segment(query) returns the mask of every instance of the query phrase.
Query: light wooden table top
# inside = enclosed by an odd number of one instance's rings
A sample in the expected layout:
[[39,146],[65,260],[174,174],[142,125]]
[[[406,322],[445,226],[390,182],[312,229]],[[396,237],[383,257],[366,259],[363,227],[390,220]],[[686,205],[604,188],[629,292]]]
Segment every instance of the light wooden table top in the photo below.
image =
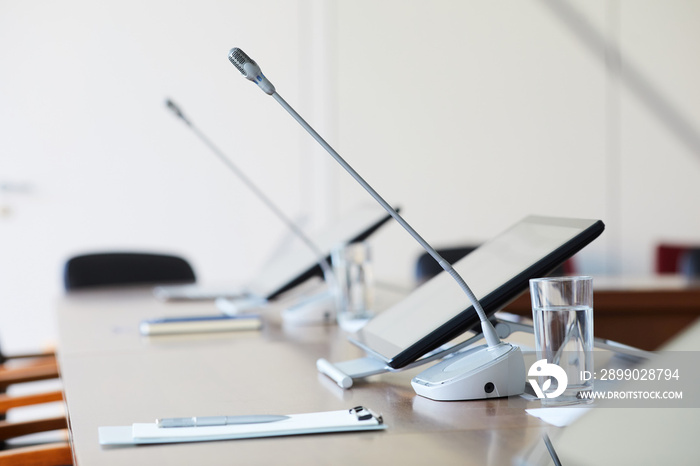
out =
[[[79,466],[161,464],[165,465],[270,464],[372,464],[507,465],[537,442],[541,442],[541,433],[552,428],[523,411],[540,404],[520,398],[459,402],[436,402],[415,395],[409,380],[422,369],[376,376],[345,391],[316,371],[315,361],[322,357],[334,362],[362,356],[337,326],[286,327],[281,321],[277,308],[266,312],[263,331],[147,338],[138,334],[139,321],[150,317],[215,314],[214,303],[163,303],[155,300],[148,290],[78,292],[60,300],[58,307],[59,355],[76,461]],[[98,427],[152,421],[159,417],[253,414],[288,414],[346,409],[361,404],[383,414],[388,430],[382,431],[132,447],[101,447],[98,442]]]

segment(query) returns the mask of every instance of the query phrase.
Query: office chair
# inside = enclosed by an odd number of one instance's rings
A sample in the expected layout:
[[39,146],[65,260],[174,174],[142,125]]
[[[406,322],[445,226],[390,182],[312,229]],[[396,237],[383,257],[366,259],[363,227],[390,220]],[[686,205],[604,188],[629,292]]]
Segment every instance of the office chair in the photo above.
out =
[[661,243],[656,246],[655,257],[655,270],[657,274],[676,274],[680,272],[679,265],[682,255],[692,248],[690,245],[665,243]]
[[[432,256],[425,252],[420,255],[416,261],[415,278],[418,284],[421,284],[443,271],[442,267],[438,264]],[[466,246],[453,247],[437,249],[438,254],[444,258],[448,263],[453,264],[455,263],[477,248],[477,245],[464,245]]]
[[42,357],[38,358],[34,361],[29,362],[18,367],[9,367],[5,364],[0,365],[0,393],[4,393],[8,386],[19,383],[51,379],[59,377],[58,366],[55,358],[52,354],[51,356]]
[[58,442],[49,444],[18,448],[13,450],[0,451],[0,466],[16,466],[20,465],[25,466],[73,466],[72,453],[68,442]]
[[700,277],[700,248],[698,245],[686,244],[660,243],[656,246],[655,255],[655,271],[659,274],[681,274],[689,278],[696,278]]
[[69,291],[93,287],[125,285],[175,283],[192,283],[196,280],[194,271],[187,261],[177,256],[148,253],[121,252],[117,253],[92,253],[72,257],[66,262],[64,270],[64,290]]
[[67,442],[63,442],[59,445],[39,445],[8,450],[4,449],[6,440],[24,435],[66,428],[67,424],[65,417],[60,417],[15,423],[6,422],[6,414],[9,409],[49,402],[63,400],[62,393],[58,391],[24,396],[11,396],[6,393],[9,386],[42,380],[59,379],[59,371],[54,351],[8,355],[0,350],[0,466],[7,464],[18,465],[40,465],[51,466],[72,464],[70,448]]
[[681,254],[678,263],[679,272],[688,278],[700,278],[700,248],[690,248]]
[[[0,450],[0,466],[9,465],[62,466],[73,464],[71,448],[68,441],[16,447]],[[44,419],[16,422],[0,421],[0,443],[10,439],[36,433],[68,429],[67,420],[63,415]],[[12,396],[5,394],[0,395],[0,413],[4,417],[9,409],[58,401],[62,401],[63,397],[61,391],[53,391],[34,395]]]
[[[36,433],[67,429],[67,419],[63,416],[58,416],[42,419],[17,422],[9,422],[5,420],[7,413],[10,409],[64,400],[61,390],[29,395],[13,396],[6,394],[8,386],[40,380],[57,379],[59,376],[56,361],[52,354],[48,355],[42,353],[32,361],[29,355],[24,355],[20,358],[5,358],[5,362],[0,367],[0,435],[0,466],[14,465],[55,466],[73,465],[71,447],[67,441],[45,444],[17,447],[6,449],[7,445],[5,441],[14,438]],[[23,359],[22,363],[13,367],[8,367],[8,359]]]
[[[24,354],[12,356],[8,356],[0,351],[0,407],[4,406],[3,404],[6,397],[7,388],[11,385],[30,382],[53,379],[57,379],[59,375],[58,365],[55,356],[54,352],[45,352],[33,354]],[[0,421],[4,420],[5,410],[0,412]]]
[[[72,257],[66,262],[64,270],[64,287],[66,291],[102,286],[166,283],[191,283],[195,281],[195,275],[191,266],[182,258],[166,255],[146,253],[96,253]],[[10,439],[30,434],[67,428],[67,419],[63,416],[20,422],[8,422],[4,420],[8,410],[12,408],[64,400],[61,392],[50,392],[32,395],[18,396],[10,396],[4,393],[9,385],[25,382],[59,377],[58,367],[53,353],[43,353],[21,356],[26,362],[19,367],[11,369],[5,367],[2,363],[10,359],[0,353],[0,433],[0,444]],[[8,465],[60,466],[72,465],[72,454],[69,442],[59,442],[46,444],[18,447],[0,451],[0,466]]]

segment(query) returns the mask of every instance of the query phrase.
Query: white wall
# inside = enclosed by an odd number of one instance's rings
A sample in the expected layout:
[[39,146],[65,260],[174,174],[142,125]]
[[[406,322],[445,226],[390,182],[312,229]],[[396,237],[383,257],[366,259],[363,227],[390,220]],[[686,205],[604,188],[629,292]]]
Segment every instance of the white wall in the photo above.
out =
[[293,217],[308,213],[302,207],[312,191],[301,185],[309,163],[301,158],[300,135],[274,101],[247,82],[226,58],[230,48],[238,45],[253,56],[268,56],[265,70],[285,84],[287,98],[298,102],[303,87],[298,63],[308,55],[301,43],[312,38],[301,30],[301,3],[281,0],[172,2],[123,0],[103,2],[72,0],[64,1],[0,2],[0,21],[0,181],[30,184],[30,193],[3,192],[0,251],[0,341],[8,349],[52,337],[52,300],[61,293],[61,266],[68,255],[91,250],[133,249],[175,252],[191,259],[201,281],[244,281],[266,260],[271,246],[285,233],[282,226],[165,106],[167,96],[181,105],[187,116]]
[[[484,240],[529,213],[604,219],[606,232],[576,258],[582,273],[652,274],[654,246],[659,239],[700,242],[700,218],[693,207],[700,194],[700,93],[698,89],[700,31],[695,26],[700,15],[700,4],[692,1],[655,2],[651,1],[381,1],[338,2],[337,21],[338,149],[385,194],[405,206],[405,216],[430,241],[440,246]],[[405,275],[419,249],[408,238],[383,239],[380,249],[401,260],[384,271]],[[348,178],[338,175],[341,204],[351,204],[363,196]],[[615,49],[621,50],[621,69],[606,66]]]
[[[316,227],[369,198],[272,100],[242,78],[225,57],[230,47],[240,46],[256,59],[281,92],[387,199],[403,207],[406,218],[436,246],[484,240],[528,213],[602,218],[608,231],[577,258],[582,273],[651,273],[654,242],[660,239],[700,241],[700,220],[692,207],[700,192],[700,150],[692,141],[700,122],[698,2],[691,1],[516,1],[394,0],[132,1],[0,1],[0,183],[29,183],[29,192],[0,191],[0,342],[7,348],[29,347],[52,337],[52,301],[60,292],[60,266],[68,255],[90,249],[133,248],[172,251],[189,257],[203,282],[241,281],[256,270],[284,229],[162,104],[171,96],[199,127],[292,216],[306,215]],[[374,242],[378,276],[408,281],[419,248],[395,225],[381,231]],[[605,65],[605,58],[576,33],[576,24],[590,24],[594,32],[622,49],[621,74]]]

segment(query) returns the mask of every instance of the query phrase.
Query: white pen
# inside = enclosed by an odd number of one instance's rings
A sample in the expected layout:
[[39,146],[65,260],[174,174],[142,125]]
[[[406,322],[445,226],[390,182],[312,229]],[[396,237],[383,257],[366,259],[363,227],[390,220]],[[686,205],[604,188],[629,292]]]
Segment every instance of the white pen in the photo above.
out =
[[157,427],[164,428],[193,427],[218,426],[244,424],[248,424],[267,423],[281,421],[289,418],[289,416],[279,415],[243,415],[239,416],[206,416],[194,417],[168,418],[156,419]]

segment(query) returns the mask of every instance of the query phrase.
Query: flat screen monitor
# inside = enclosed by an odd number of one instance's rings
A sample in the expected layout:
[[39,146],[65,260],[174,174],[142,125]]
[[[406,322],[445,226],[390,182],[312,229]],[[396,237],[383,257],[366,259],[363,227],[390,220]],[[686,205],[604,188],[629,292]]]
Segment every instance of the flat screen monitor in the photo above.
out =
[[[273,299],[316,275],[323,276],[318,257],[311,249],[298,238],[291,234],[291,242],[274,254],[248,284],[222,287],[204,287],[198,284],[187,285],[159,286],[154,289],[154,293],[160,300],[211,300],[219,298],[226,298],[233,301],[248,300]],[[307,234],[309,239],[321,253],[326,260],[330,260],[330,255],[333,248],[339,245],[366,240],[392,217],[380,207],[375,205],[356,207],[342,215],[329,226]]]
[[[588,220],[529,216],[482,245],[452,266],[461,275],[479,300],[487,315],[491,316],[528,288],[530,279],[546,275],[600,235],[604,229],[604,223],[598,220]],[[450,275],[443,272],[418,287],[407,297],[392,307],[378,314],[363,327],[352,341],[369,353],[397,369],[405,366],[447,343],[479,324],[479,317],[464,292]]]
[[[297,238],[293,244],[276,254],[260,271],[248,286],[249,292],[268,299],[272,299],[304,282],[314,276],[323,276],[322,270],[319,264],[319,259],[307,245]],[[330,225],[318,231],[311,232],[308,236],[318,250],[322,252],[326,260],[330,261],[331,252],[335,246],[366,240],[392,217],[380,207],[371,205],[358,207],[341,216]]]

